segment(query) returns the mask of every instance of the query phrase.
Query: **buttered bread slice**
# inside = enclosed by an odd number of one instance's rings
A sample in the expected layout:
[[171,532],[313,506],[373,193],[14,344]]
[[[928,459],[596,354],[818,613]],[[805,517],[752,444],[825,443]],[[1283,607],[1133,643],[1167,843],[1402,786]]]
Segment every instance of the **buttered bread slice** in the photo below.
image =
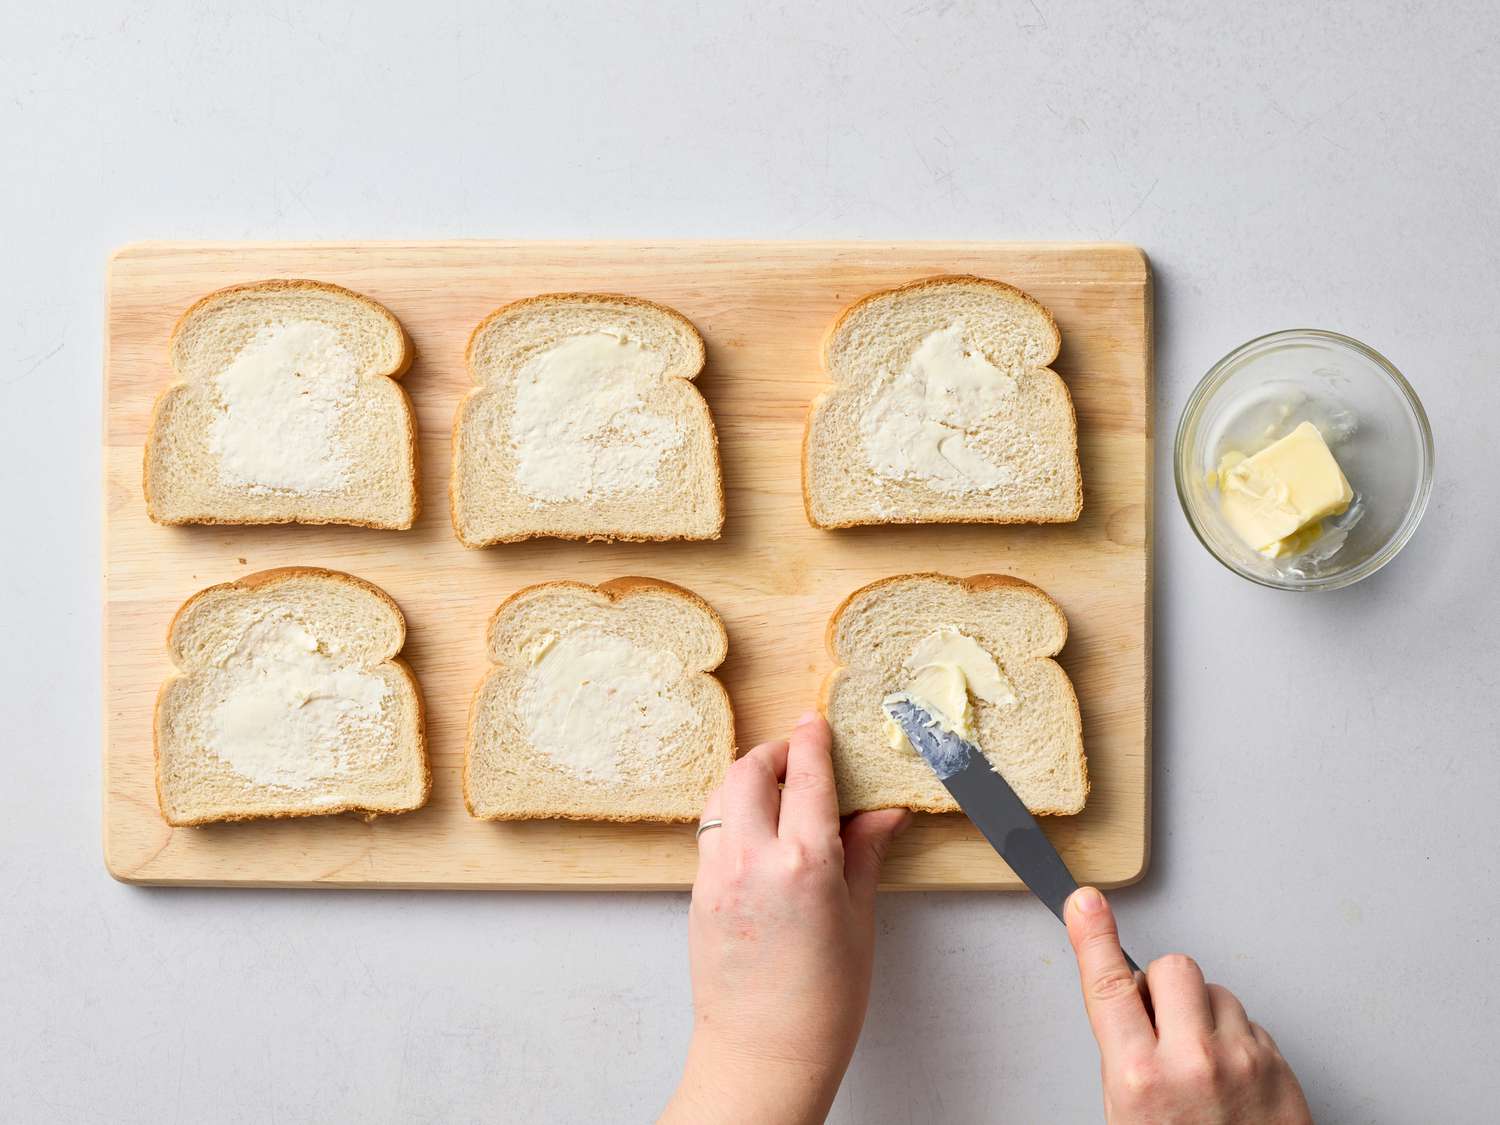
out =
[[161,813],[170,825],[187,825],[265,817],[299,817],[343,812],[398,813],[422,807],[430,789],[421,698],[411,671],[396,655],[405,641],[405,621],[400,609],[382,590],[356,577],[328,570],[295,567],[262,572],[199,592],[183,605],[172,621],[167,642],[177,673],[160,689],[155,712],[156,780]]
[[870,295],[847,309],[833,326],[824,344],[824,364],[834,386],[814,401],[805,427],[802,491],[811,524],[828,528],[887,523],[1045,523],[1077,520],[1082,502],[1075,415],[1066,385],[1048,366],[1059,352],[1060,336],[1052,315],[1032,297],[1004,283],[973,277],[936,277]]
[[218,290],[191,306],[175,326],[168,349],[177,379],[155,403],[144,458],[144,490],[150,518],[161,523],[337,523],[396,529],[410,528],[418,511],[415,427],[410,403],[397,381],[412,363],[413,351],[401,326],[388,310],[366,297],[335,285],[305,280],[273,280]]
[[611,821],[692,821],[708,795],[720,782],[735,755],[733,718],[728,694],[712,673],[727,653],[727,636],[721,618],[698,595],[660,580],[630,577],[591,586],[559,580],[520,590],[501,605],[490,622],[486,643],[493,666],[481,682],[471,705],[464,772],[465,799],[472,816],[497,820],[560,818]]
[[930,767],[913,749],[881,704],[891,695],[916,699],[942,724],[978,747],[1034,814],[1064,815],[1082,811],[1089,789],[1079,708],[1071,681],[1054,659],[1066,640],[1067,622],[1059,606],[1037,586],[1008,576],[983,575],[962,579],[927,572],[888,577],[855,591],[835,612],[828,627],[827,644],[838,666],[823,684],[823,709],[833,731],[833,762],[841,814],[895,806],[939,813],[959,808]]
[[453,526],[462,543],[475,548],[538,536],[622,540],[717,539],[722,525],[724,505],[715,429],[706,403],[692,384],[704,364],[704,342],[687,318],[669,308],[631,297],[591,294],[551,294],[518,301],[500,308],[477,327],[468,345],[467,358],[476,386],[461,403],[454,423],[450,495]]

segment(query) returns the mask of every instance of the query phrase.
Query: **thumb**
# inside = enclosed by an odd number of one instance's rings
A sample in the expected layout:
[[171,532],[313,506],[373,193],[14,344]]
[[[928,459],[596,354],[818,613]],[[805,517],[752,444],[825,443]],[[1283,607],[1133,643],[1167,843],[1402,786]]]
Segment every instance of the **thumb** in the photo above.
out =
[[872,905],[882,866],[893,840],[910,823],[910,813],[904,809],[884,809],[859,813],[848,820],[842,830],[845,878],[854,901],[861,906]]
[[1103,895],[1097,889],[1085,886],[1072,894],[1065,905],[1065,917],[1069,938],[1076,956],[1088,1018],[1106,1062],[1124,1058],[1131,1051],[1144,1052],[1155,1046],[1156,1034],[1139,987],[1122,950],[1113,913]]

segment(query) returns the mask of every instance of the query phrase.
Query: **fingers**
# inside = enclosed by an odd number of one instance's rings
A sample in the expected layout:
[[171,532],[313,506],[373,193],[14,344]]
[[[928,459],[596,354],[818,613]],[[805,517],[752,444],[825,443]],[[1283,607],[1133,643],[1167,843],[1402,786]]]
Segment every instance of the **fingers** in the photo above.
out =
[[780,804],[778,785],[787,768],[788,742],[762,743],[732,764],[722,787],[722,817],[725,826],[712,832],[724,834],[725,842],[736,845],[755,844],[776,837]]
[[1157,1039],[1136,981],[1120,946],[1114,917],[1103,895],[1094,888],[1084,887],[1070,896],[1064,911],[1070,941],[1077,958],[1086,1008],[1091,1027],[1106,1062],[1131,1052],[1148,1051],[1154,1048]]
[[1236,996],[1226,988],[1217,984],[1209,983],[1206,988],[1215,1029],[1219,1032],[1247,1036],[1252,1035],[1250,1022],[1243,1006]]
[[1280,1057],[1280,1051],[1275,1041],[1267,1030],[1260,1023],[1251,1022],[1250,1026],[1252,1035],[1260,1045]]
[[[700,861],[710,860],[717,855],[720,841],[714,837],[722,835],[723,829],[719,828],[700,833],[697,837]],[[723,785],[721,784],[708,797],[699,818],[699,826],[709,821],[722,818],[723,796]]]
[[1214,1019],[1202,971],[1194,960],[1183,954],[1170,954],[1152,962],[1147,968],[1147,984],[1154,1008],[1156,1028],[1163,1042],[1178,1036],[1201,1035],[1214,1029]]
[[814,711],[803,715],[790,738],[780,809],[778,835],[784,838],[794,837],[807,841],[829,841],[839,833],[838,802],[834,784],[831,759],[831,731],[822,716]]
[[850,818],[843,828],[844,872],[852,901],[862,908],[872,905],[884,860],[895,837],[901,833],[910,822],[910,813],[904,809],[885,809],[860,813]]

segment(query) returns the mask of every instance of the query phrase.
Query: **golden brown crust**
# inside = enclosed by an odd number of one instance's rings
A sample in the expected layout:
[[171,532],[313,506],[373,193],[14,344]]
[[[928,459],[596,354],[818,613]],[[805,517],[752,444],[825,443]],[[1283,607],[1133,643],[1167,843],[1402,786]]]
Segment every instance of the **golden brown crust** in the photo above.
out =
[[956,284],[973,285],[994,289],[1007,297],[1019,299],[1042,315],[1050,327],[1053,341],[1052,352],[1040,366],[1046,367],[1056,359],[1061,343],[1060,332],[1052,312],[1029,294],[1009,283],[968,274],[948,274],[932,276],[868,294],[852,303],[843,310],[825,335],[822,347],[825,370],[828,363],[828,348],[837,333],[853,314],[868,304],[897,294],[908,294],[931,288],[939,288]]
[[251,573],[230,581],[203,588],[188,598],[173,615],[168,628],[168,644],[170,649],[172,636],[179,620],[187,610],[208,595],[227,590],[255,591],[278,582],[296,578],[323,578],[345,583],[368,592],[384,603],[395,614],[400,630],[400,642],[387,659],[393,658],[404,646],[406,635],[405,618],[397,603],[382,589],[368,581],[345,572],[314,566],[284,566]]
[[[831,388],[814,397],[805,414],[801,450],[801,483],[804,511],[810,526],[824,530],[834,530],[858,526],[937,524],[980,524],[999,525],[1072,523],[1081,517],[1083,498],[1082,473],[1075,442],[1074,458],[1077,493],[1072,515],[1033,517],[952,516],[934,517],[892,515],[824,522],[816,518],[808,482],[809,474],[808,448],[814,418],[823,404],[834,392]],[[993,288],[1028,304],[1044,316],[1050,328],[1053,341],[1051,353],[1041,366],[1048,370],[1060,351],[1061,335],[1053,313],[1031,295],[1008,283],[966,274],[951,274],[929,277],[866,295],[845,308],[824,335],[820,350],[824,372],[831,375],[829,348],[836,334],[852,315],[868,303],[897,294],[961,283]],[[1070,414],[1070,426],[1076,436],[1078,430],[1076,407],[1065,380],[1058,377]]]
[[[707,615],[714,623],[727,649],[728,641],[727,629],[720,614],[704,599],[692,590],[666,580],[643,576],[627,575],[608,580],[596,585],[568,579],[549,580],[520,588],[505,598],[491,615],[486,626],[486,644],[488,645],[490,632],[509,608],[523,597],[548,589],[575,590],[601,594],[612,603],[616,603],[633,594],[645,591],[663,592],[687,600]],[[717,664],[703,672],[712,672]]]
[[[917,580],[936,581],[974,591],[1004,588],[1024,589],[1039,595],[1054,611],[1062,627],[1064,643],[1067,635],[1067,619],[1055,599],[1031,582],[1013,576],[996,573],[983,573],[962,578],[931,571],[900,573],[875,580],[857,589],[845,597],[834,610],[825,629],[825,644],[830,655],[837,659],[838,655],[834,648],[834,634],[839,620],[855,599],[880,588],[902,582]],[[1062,643],[1046,655],[1055,655],[1062,648]]]
[[804,489],[804,507],[807,512],[810,525],[821,530],[836,530],[862,526],[962,524],[981,524],[997,526],[1028,525],[1052,525],[1076,522],[1081,514],[1081,488],[1079,507],[1073,516],[1020,517],[960,516],[924,517],[892,516],[855,519],[833,522],[819,522],[811,514],[811,501]]
[[407,423],[407,451],[412,470],[410,483],[412,514],[405,522],[387,523],[346,518],[255,517],[251,518],[204,516],[176,519],[162,518],[155,510],[149,468],[151,443],[157,431],[161,412],[168,396],[188,382],[180,377],[159,392],[153,404],[146,440],[142,452],[142,484],[149,520],[162,526],[213,525],[248,525],[263,526],[288,524],[353,526],[384,530],[409,530],[421,514],[420,462],[416,416],[409,393],[400,381],[414,363],[415,350],[409,334],[390,310],[367,296],[332,283],[303,279],[269,279],[263,281],[233,285],[216,290],[200,298],[179,316],[169,337],[167,354],[174,356],[177,338],[192,318],[207,307],[233,295],[254,291],[264,292],[319,291],[351,299],[377,313],[399,335],[402,351],[395,368],[372,375],[392,379],[400,392]]
[[[507,303],[488,314],[472,331],[465,348],[465,361],[474,385],[458,402],[450,432],[450,467],[458,463],[461,424],[466,403],[484,387],[475,376],[473,358],[475,343],[484,330],[501,315],[521,307],[566,301],[588,304],[620,304],[652,311],[680,323],[696,343],[696,367],[690,375],[672,376],[690,384],[696,380],[706,364],[706,347],[701,334],[686,316],[673,308],[642,298],[619,294],[565,292],[536,295]],[[533,531],[474,540],[465,537],[458,514],[458,474],[450,468],[448,487],[450,518],[456,537],[466,548],[477,549],[540,538],[593,542],[632,542],[715,541],[721,538],[726,509],[722,464],[717,429],[712,412],[699,390],[708,423],[717,492],[719,519],[713,533],[663,536],[634,534],[628,532],[601,534],[554,531]]]
[[[984,573],[961,578],[934,572],[908,572],[878,579],[859,588],[844,598],[833,612],[825,629],[825,647],[836,664],[821,683],[818,696],[818,709],[826,718],[830,692],[835,681],[848,667],[840,662],[834,639],[839,620],[855,599],[884,586],[912,580],[940,581],[973,592],[1006,588],[1019,589],[1038,595],[1054,611],[1061,628],[1059,643],[1050,652],[1038,655],[1042,659],[1053,659],[1066,643],[1069,622],[1057,601],[1035,584],[1013,576],[994,573]],[[870,811],[883,808],[906,808],[916,812],[949,813],[954,811],[954,803],[930,804],[915,801],[864,806],[857,811]],[[1082,729],[1081,710],[1071,678],[1064,676],[1078,729]],[[1029,810],[1035,815],[1076,815],[1080,810],[1041,808]],[[1083,795],[1085,804],[1093,786],[1084,755]]]
[[666,305],[630,295],[592,292],[554,292],[521,298],[502,305],[483,318],[471,333],[465,348],[465,361],[473,374],[473,349],[479,337],[490,324],[503,315],[516,310],[536,305],[550,305],[564,302],[584,304],[623,305],[660,314],[684,327],[696,343],[696,368],[692,375],[674,376],[691,382],[700,374],[706,361],[706,349],[701,335],[694,324],[682,313]]
[[310,810],[260,812],[174,820],[167,814],[161,779],[161,731],[162,703],[169,688],[183,677],[180,668],[166,679],[158,690],[153,711],[153,768],[158,807],[165,822],[172,827],[195,827],[216,823],[288,819],[355,813],[370,818],[414,811],[426,805],[431,793],[432,777],[427,747],[425,698],[410,665],[398,655],[406,640],[406,621],[398,605],[385,591],[366,580],[350,574],[321,567],[287,566],[252,573],[235,580],[204,588],[188,598],[174,613],[167,630],[168,651],[172,652],[172,638],[179,620],[190,607],[209,594],[230,589],[254,591],[287,579],[307,577],[329,579],[349,584],[374,595],[394,612],[399,626],[399,641],[394,652],[382,662],[395,666],[413,688],[417,704],[417,730],[418,750],[423,772],[423,782],[419,801],[412,807],[379,806],[353,803]]
[[688,824],[698,820],[697,816],[664,816],[626,815],[606,813],[590,814],[577,814],[544,809],[507,811],[501,813],[481,815],[474,812],[466,792],[465,803],[471,816],[479,820],[492,823],[537,820],[555,820],[584,823],[653,824]]
[[[613,604],[635,594],[648,591],[665,593],[688,601],[708,615],[720,633],[726,654],[728,647],[727,629],[720,614],[696,592],[666,580],[641,576],[622,576],[601,583],[596,586],[573,580],[552,580],[523,587],[507,597],[491,616],[486,627],[486,650],[489,645],[489,634],[506,609],[522,596],[544,589],[569,589],[600,593]],[[471,696],[467,717],[462,782],[465,807],[472,818],[489,821],[508,821],[540,819],[619,823],[691,823],[696,817],[601,814],[582,815],[545,810],[509,811],[499,814],[481,814],[476,811],[471,795],[470,782],[475,711],[484,685],[496,666],[493,661],[485,671]],[[731,739],[727,765],[737,758],[737,748],[734,742],[734,715],[732,701],[722,681],[712,673],[722,664],[722,659],[711,667],[694,673],[706,677],[718,687],[728,716]]]
[[[398,654],[389,658],[388,662],[403,674],[413,691],[416,702],[416,719],[417,747],[422,770],[422,782],[418,800],[413,808],[400,810],[380,810],[366,807],[363,811],[373,813],[385,811],[396,812],[414,811],[426,806],[430,798],[433,780],[426,732],[427,708],[425,697],[418,680],[409,663]],[[404,647],[405,624],[403,615],[402,622],[402,636]]]
[[409,369],[415,357],[414,347],[404,327],[389,309],[365,295],[336,284],[308,279],[268,279],[260,281],[233,285],[215,290],[200,298],[179,316],[169,337],[169,355],[179,335],[193,317],[210,306],[236,295],[252,292],[282,293],[302,291],[317,291],[353,300],[376,314],[398,333],[402,343],[402,352],[395,367],[388,371],[376,373],[399,381]]
[[[577,542],[618,543],[675,542],[701,542],[716,541],[722,537],[722,517],[719,530],[711,535],[673,535],[669,536],[653,535],[580,533],[559,531],[529,532],[512,535],[498,536],[478,541],[465,539],[455,523],[455,535],[463,546],[470,549],[479,550],[494,546],[522,542],[532,539],[545,538]],[[450,477],[450,508],[453,503]]]
[[663,592],[689,601],[711,618],[723,639],[727,651],[727,630],[720,614],[704,599],[694,591],[669,581],[646,576],[626,575],[600,583],[595,589],[613,602],[617,602],[636,593],[647,591]]

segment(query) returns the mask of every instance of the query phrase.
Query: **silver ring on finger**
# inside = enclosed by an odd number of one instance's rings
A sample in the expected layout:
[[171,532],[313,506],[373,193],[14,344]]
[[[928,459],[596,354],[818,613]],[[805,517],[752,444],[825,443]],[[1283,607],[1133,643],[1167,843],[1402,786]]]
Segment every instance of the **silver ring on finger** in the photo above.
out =
[[702,822],[696,830],[695,838],[701,838],[704,833],[712,829],[720,828],[724,825],[722,819],[711,819]]

